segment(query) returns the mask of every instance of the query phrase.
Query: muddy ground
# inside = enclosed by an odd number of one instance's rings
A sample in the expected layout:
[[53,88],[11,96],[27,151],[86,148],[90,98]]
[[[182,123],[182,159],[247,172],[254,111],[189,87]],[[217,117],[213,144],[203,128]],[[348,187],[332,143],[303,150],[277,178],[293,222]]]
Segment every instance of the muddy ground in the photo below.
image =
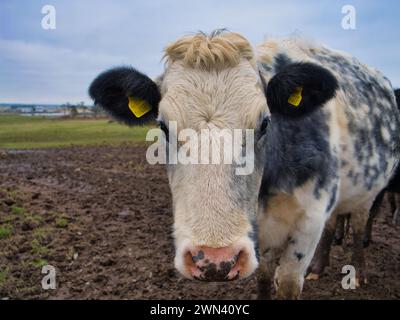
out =
[[[0,298],[19,299],[46,298],[53,299],[254,299],[256,295],[255,275],[248,279],[229,283],[206,283],[192,282],[181,278],[173,268],[173,253],[171,198],[163,166],[151,166],[145,161],[145,146],[127,144],[119,147],[77,147],[28,151],[0,151]],[[366,251],[369,270],[369,284],[357,290],[345,290],[341,288],[341,267],[350,263],[350,238],[343,247],[335,247],[331,255],[331,264],[323,278],[316,282],[306,282],[302,299],[400,299],[400,226],[393,226],[385,221],[385,212],[382,211],[374,227],[374,242]],[[54,265],[57,271],[57,290],[46,290],[41,289],[41,267],[46,264]]]

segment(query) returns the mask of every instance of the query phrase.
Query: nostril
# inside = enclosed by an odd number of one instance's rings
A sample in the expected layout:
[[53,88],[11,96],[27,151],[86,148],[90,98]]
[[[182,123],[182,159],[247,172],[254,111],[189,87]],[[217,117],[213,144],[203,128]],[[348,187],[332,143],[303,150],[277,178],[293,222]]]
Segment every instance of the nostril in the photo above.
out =
[[236,256],[236,261],[240,260],[240,259],[244,258],[244,257],[246,254],[247,253],[243,250],[241,250]]
[[239,252],[239,253],[232,258],[231,263],[233,267],[237,262],[239,258],[240,254],[241,256],[242,251]]
[[190,251],[187,251],[184,255],[184,263],[187,267],[191,267],[195,266],[195,262]]
[[193,271],[193,270],[197,269],[202,273],[205,269],[204,265],[208,263],[208,259],[204,259],[205,255],[203,251],[201,250],[200,250],[195,253],[194,252],[189,250],[184,255],[184,261],[185,265],[188,269]]
[[248,254],[246,250],[241,250],[232,260],[231,262],[233,265],[229,275],[229,277],[233,280],[237,278],[244,272],[246,272],[246,268],[248,261]]
[[235,265],[239,266],[244,266],[247,262],[248,258],[248,254],[245,250],[241,250],[236,256]]

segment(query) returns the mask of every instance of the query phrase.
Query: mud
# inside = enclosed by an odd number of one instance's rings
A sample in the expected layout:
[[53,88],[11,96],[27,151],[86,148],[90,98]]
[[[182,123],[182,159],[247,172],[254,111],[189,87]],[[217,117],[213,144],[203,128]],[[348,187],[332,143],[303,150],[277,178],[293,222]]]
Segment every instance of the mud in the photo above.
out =
[[[256,276],[228,283],[204,283],[185,280],[178,275],[173,266],[173,254],[171,198],[164,167],[147,165],[144,146],[127,144],[117,147],[79,147],[30,151],[0,151],[0,226],[12,231],[0,237],[0,298],[19,299],[250,299],[256,298]],[[331,255],[331,266],[327,268],[323,278],[314,282],[306,282],[302,299],[400,299],[400,227],[387,223],[384,212],[379,215],[373,230],[373,242],[366,252],[370,282],[357,290],[343,290],[341,284],[343,266],[350,263],[351,239],[347,240],[343,247],[335,247]],[[41,266],[47,264],[54,266],[57,272],[57,290],[42,290]],[[386,202],[382,211],[388,211]]]

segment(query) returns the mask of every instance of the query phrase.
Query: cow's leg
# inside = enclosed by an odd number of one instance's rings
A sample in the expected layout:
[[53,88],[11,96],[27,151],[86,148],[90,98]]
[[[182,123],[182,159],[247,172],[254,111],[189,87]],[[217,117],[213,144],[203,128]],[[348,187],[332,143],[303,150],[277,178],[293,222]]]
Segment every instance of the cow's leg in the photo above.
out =
[[272,293],[272,285],[277,264],[282,252],[282,246],[286,244],[289,232],[289,226],[277,220],[273,217],[268,217],[262,219],[259,223],[259,240],[260,260],[258,274],[258,299],[271,299]]
[[334,237],[333,245],[338,245],[338,246],[342,245],[345,233],[345,216],[343,215],[339,215],[338,217],[337,215],[336,229]]
[[367,283],[366,265],[364,255],[364,241],[365,229],[368,217],[369,210],[366,208],[364,209],[360,208],[354,211],[351,216],[353,233],[353,243],[352,264],[356,270],[356,286],[359,287],[361,283]]
[[396,225],[397,224],[400,222],[400,193],[394,193],[395,200],[396,206],[395,210],[393,214],[392,223]]
[[389,218],[385,220],[388,222],[392,222],[393,220],[394,214],[396,210],[398,205],[396,201],[396,194],[392,192],[388,192],[388,199],[390,206],[390,211],[388,217]]
[[287,246],[280,260],[275,276],[275,283],[277,290],[277,299],[298,299],[301,293],[304,281],[304,276],[308,266],[313,256],[324,227],[325,219],[324,214],[319,212],[310,212],[306,211],[304,216],[299,219],[295,225],[288,241]]
[[388,214],[386,219],[387,223],[396,224],[400,221],[400,216],[399,218],[400,212],[400,193],[395,192],[391,192],[389,193],[388,194],[388,198],[390,205],[390,213]]
[[271,248],[266,250],[265,250],[263,254],[260,254],[260,258],[258,274],[257,278],[258,290],[258,299],[264,300],[267,299],[269,300],[272,299],[272,285],[273,277],[277,264],[279,257],[279,249],[275,248]]
[[399,216],[400,214],[400,193],[394,192],[392,192],[388,194],[388,196],[390,204],[390,214],[387,219],[389,223],[391,223],[395,225],[399,222],[400,218]]
[[369,212],[368,219],[366,224],[365,233],[363,239],[363,243],[364,247],[368,247],[369,245],[372,241],[372,228],[375,218],[379,212],[382,202],[384,198],[385,191],[381,191],[375,198],[373,203]]
[[343,218],[343,233],[344,231],[344,216],[337,216],[336,214],[332,214],[332,215],[328,220],[325,225],[325,227],[317,248],[315,252],[314,257],[308,269],[307,280],[318,280],[322,274],[325,267],[329,265],[329,258],[333,237],[334,239],[337,222],[339,219]]

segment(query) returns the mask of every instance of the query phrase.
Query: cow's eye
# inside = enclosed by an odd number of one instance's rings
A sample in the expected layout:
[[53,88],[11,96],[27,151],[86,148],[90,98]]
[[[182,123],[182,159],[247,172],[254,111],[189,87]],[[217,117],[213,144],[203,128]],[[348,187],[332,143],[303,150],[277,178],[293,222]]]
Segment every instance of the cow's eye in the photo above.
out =
[[270,121],[270,118],[269,117],[265,117],[262,122],[260,126],[259,133],[259,137],[261,138],[266,132],[268,125]]
[[169,139],[169,132],[168,128],[164,122],[162,121],[160,121],[159,124],[160,128],[164,133],[166,137],[167,142]]

